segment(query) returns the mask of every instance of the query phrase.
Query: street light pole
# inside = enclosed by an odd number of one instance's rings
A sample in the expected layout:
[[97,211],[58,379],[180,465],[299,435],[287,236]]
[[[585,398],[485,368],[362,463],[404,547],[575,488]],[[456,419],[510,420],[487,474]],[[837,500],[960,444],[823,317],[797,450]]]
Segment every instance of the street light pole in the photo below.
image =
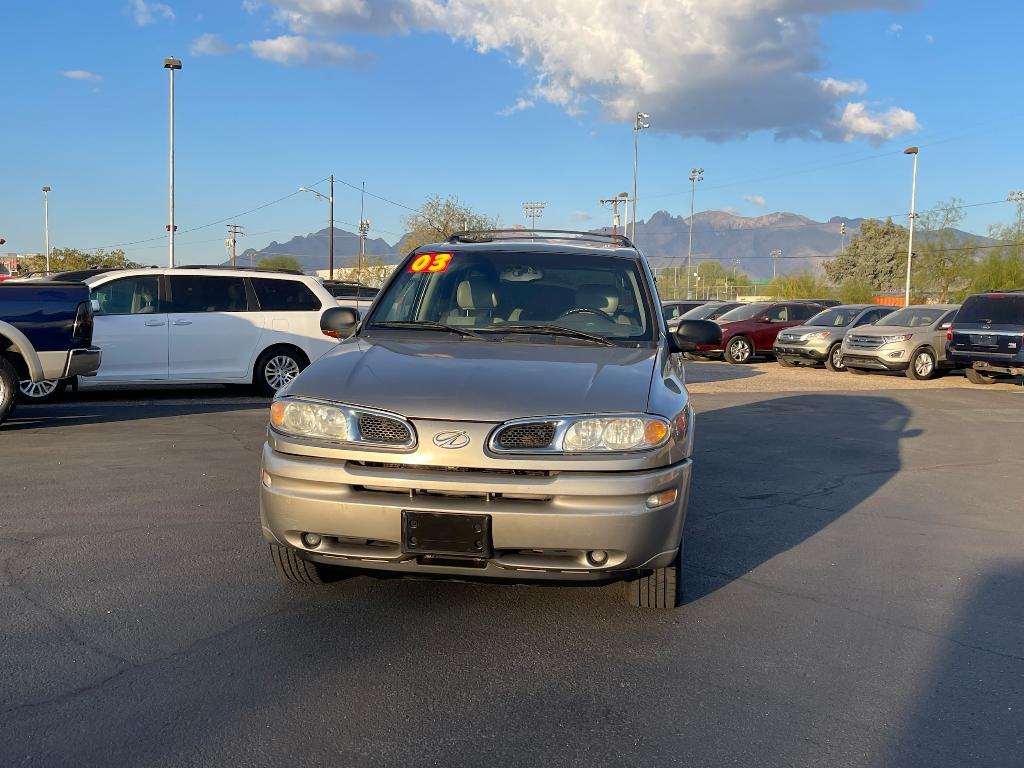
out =
[[638,137],[639,131],[650,127],[649,114],[637,111],[634,124],[634,152],[633,175],[633,209],[632,214],[630,239],[635,242],[635,231],[637,204],[638,151]]
[[180,60],[173,57],[169,57],[164,60],[164,68],[169,70],[169,80],[170,84],[169,97],[169,222],[168,226],[169,238],[169,267],[173,268],[175,264],[175,238],[174,205],[175,154],[174,147],[174,72],[183,68]]
[[773,249],[775,250],[770,251],[770,256],[772,260],[773,274],[773,282],[776,278],[776,269],[777,261],[782,255],[782,251],[778,249]]
[[690,299],[690,274],[692,271],[692,251],[695,187],[696,183],[702,181],[704,169],[693,167],[691,171],[689,178],[691,182],[691,209],[688,229],[689,233],[688,255],[687,262],[687,282],[686,286],[687,292],[686,298]]
[[910,305],[911,275],[913,252],[913,244],[914,224],[916,217],[915,207],[916,201],[916,177],[919,148],[915,145],[904,150],[904,154],[914,155],[913,166],[912,184],[911,205],[909,217],[909,231],[907,265],[906,283],[905,292],[905,307]]
[[48,186],[43,186],[42,190],[44,194],[44,237],[45,259],[45,267],[48,274],[50,271],[50,249],[49,242],[48,219],[48,193],[52,189]]
[[330,174],[329,205],[329,279],[334,280],[334,244],[335,236],[334,213],[334,175]]

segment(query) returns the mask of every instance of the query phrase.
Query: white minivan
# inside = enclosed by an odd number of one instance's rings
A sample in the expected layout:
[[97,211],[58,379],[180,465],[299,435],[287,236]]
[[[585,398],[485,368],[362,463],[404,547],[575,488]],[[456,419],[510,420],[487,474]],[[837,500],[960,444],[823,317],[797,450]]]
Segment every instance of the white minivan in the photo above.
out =
[[205,383],[252,384],[269,396],[294,379],[302,369],[338,344],[322,332],[319,321],[323,311],[338,304],[318,279],[303,275],[265,271],[185,267],[109,271],[86,278],[95,308],[94,343],[103,350],[103,363],[92,381],[99,383]]

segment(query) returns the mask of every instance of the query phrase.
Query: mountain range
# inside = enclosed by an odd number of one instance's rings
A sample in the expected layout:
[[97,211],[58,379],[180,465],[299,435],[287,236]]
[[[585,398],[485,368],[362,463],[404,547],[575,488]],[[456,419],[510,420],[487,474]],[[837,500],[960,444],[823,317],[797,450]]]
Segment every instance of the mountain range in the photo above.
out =
[[[864,219],[836,216],[823,223],[795,213],[776,212],[754,217],[747,217],[724,211],[703,211],[693,217],[693,257],[695,262],[711,259],[735,266],[755,279],[772,277],[772,250],[780,250],[782,255],[775,265],[779,274],[819,266],[824,258],[836,255],[841,250],[841,225],[846,224],[846,242],[858,232]],[[636,224],[636,240],[656,268],[685,264],[690,233],[689,218],[661,210]],[[255,260],[268,255],[294,255],[308,272],[327,267],[328,233],[326,229],[294,238],[284,243],[272,242],[263,249],[245,251],[239,263],[247,263],[251,251]],[[358,251],[357,234],[335,228],[335,263],[338,267],[354,265]],[[368,257],[390,263],[398,261],[404,254],[381,238],[367,239],[366,250]],[[954,229],[958,242],[982,244],[993,242],[987,238]],[[596,233],[609,233],[612,229],[606,227],[590,230]]]

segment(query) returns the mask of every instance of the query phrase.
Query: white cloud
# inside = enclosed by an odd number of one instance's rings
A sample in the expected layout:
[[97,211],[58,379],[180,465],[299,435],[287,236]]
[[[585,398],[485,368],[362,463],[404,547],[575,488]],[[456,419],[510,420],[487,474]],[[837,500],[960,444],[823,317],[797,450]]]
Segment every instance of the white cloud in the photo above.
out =
[[68,70],[61,73],[63,77],[74,80],[87,81],[100,81],[103,79],[101,75],[85,70]]
[[519,97],[515,103],[497,112],[497,115],[502,116],[509,116],[517,112],[527,110],[534,107],[535,103],[533,100]]
[[358,63],[359,57],[355,50],[348,46],[333,42],[320,40],[312,40],[298,35],[283,35],[276,38],[264,40],[256,40],[249,43],[249,47],[257,57],[282,64],[305,64],[339,66],[346,66]]
[[925,39],[928,44],[932,44],[936,41],[933,35],[929,33],[925,35]]
[[853,94],[861,95],[867,91],[867,85],[864,80],[844,81],[828,77],[819,81],[821,87],[827,94],[840,98]]
[[172,8],[163,3],[157,2],[146,2],[146,0],[132,0],[129,7],[132,13],[135,23],[139,26],[146,26],[161,20],[173,21],[175,18],[175,14]]
[[573,219],[578,222],[584,222],[589,221],[593,219],[593,215],[585,211],[575,211],[573,214]]
[[899,37],[901,34],[904,28],[901,24],[896,23],[892,23],[889,27],[889,33],[895,36]]
[[865,138],[876,144],[892,139],[899,135],[917,130],[919,126],[916,116],[911,112],[894,106],[882,112],[872,112],[865,102],[850,102],[844,108],[839,124],[842,140],[849,141],[859,138]]
[[850,131],[842,121],[848,96],[863,94],[868,86],[860,80],[841,81],[824,76],[826,49],[819,30],[823,22],[836,14],[860,11],[912,11],[919,0],[717,0],[713,3],[675,0],[645,0],[639,12],[637,4],[596,0],[245,0],[264,3],[274,21],[296,35],[362,32],[390,33],[417,30],[443,33],[468,44],[481,53],[501,52],[529,74],[531,82],[520,97],[525,101],[546,101],[560,106],[573,116],[593,111],[612,121],[629,123],[637,110],[651,113],[653,129],[715,140],[734,138],[762,130],[778,137],[845,140]]
[[766,206],[766,200],[764,196],[760,195],[745,195],[742,199],[747,202],[762,208]]
[[219,56],[233,53],[236,49],[230,44],[223,40],[215,34],[211,33],[204,33],[193,42],[191,46],[191,54],[198,56],[206,55],[213,56]]

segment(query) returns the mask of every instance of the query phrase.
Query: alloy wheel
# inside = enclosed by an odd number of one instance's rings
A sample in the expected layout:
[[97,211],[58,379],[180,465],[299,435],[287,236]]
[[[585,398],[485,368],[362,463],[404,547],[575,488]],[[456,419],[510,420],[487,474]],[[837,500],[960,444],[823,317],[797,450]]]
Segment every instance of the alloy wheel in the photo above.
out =
[[47,397],[53,394],[59,385],[59,380],[46,380],[38,382],[34,382],[30,380],[24,380],[19,383],[20,392],[23,396],[30,399],[38,399]]
[[300,368],[298,362],[292,357],[285,355],[279,355],[269,359],[264,367],[264,377],[269,387],[276,392],[292,381],[300,374]]
[[914,363],[915,373],[922,379],[929,377],[933,372],[935,364],[934,360],[930,354],[926,352],[922,352],[916,356]]

